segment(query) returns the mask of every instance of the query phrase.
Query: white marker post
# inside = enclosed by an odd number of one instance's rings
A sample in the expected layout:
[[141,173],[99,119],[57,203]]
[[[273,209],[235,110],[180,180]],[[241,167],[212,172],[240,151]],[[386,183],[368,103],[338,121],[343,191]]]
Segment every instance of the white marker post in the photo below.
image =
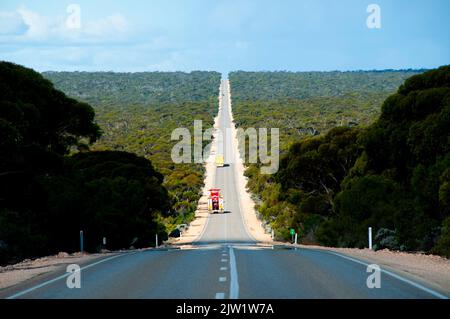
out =
[[155,248],[159,247],[158,246],[158,234],[156,234],[155,239],[156,239],[155,242]]
[[295,245],[297,245],[298,238],[298,234],[296,232],[295,234]]
[[371,251],[372,249],[372,227],[369,227],[368,232],[369,248]]

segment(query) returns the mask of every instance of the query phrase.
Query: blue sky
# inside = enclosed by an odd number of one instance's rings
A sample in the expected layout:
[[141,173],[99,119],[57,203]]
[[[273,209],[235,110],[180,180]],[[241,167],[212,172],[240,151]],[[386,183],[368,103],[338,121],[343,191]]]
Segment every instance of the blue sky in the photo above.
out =
[[[119,71],[167,71],[216,70],[224,73],[233,70],[280,70],[305,71],[418,68],[431,68],[450,63],[450,0],[233,0],[129,0],[125,1],[91,0],[52,1],[48,0],[1,0],[0,5],[0,59],[14,62],[42,71],[50,70]],[[381,7],[381,29],[369,29],[365,23],[369,15],[365,9],[373,3]],[[66,10],[70,4],[77,4],[81,11],[81,28],[69,28],[66,23],[69,15]]]

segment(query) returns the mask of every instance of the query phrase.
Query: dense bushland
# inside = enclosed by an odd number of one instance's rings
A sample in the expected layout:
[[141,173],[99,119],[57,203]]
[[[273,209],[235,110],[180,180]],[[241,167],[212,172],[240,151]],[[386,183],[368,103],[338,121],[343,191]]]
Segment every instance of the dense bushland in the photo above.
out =
[[[363,247],[367,245],[367,227],[372,226],[376,230],[375,243],[377,249],[384,248],[427,251],[449,256],[450,228],[449,220],[450,118],[450,67],[447,66],[408,78],[395,94],[387,96],[381,108],[379,117],[371,119],[371,113],[349,103],[349,112],[355,112],[371,125],[348,125],[344,122],[337,125],[328,125],[326,133],[315,137],[299,137],[287,146],[284,138],[285,150],[278,173],[273,176],[260,175],[257,166],[250,166],[246,173],[250,177],[249,186],[259,198],[258,210],[276,231],[278,238],[289,239],[288,228],[293,227],[299,231],[304,243],[317,242],[330,246]],[[277,105],[277,99],[270,102],[257,101],[251,102],[262,107],[257,112],[276,114],[284,110],[284,103],[268,110],[264,105]],[[314,112],[318,105],[310,102],[309,97],[299,102],[304,108],[293,112]],[[343,87],[351,91],[351,85],[343,84],[337,82],[337,92],[341,92]],[[249,86],[244,74],[238,74],[240,85]],[[367,82],[356,84],[360,79],[355,84],[355,92],[367,86]],[[326,93],[326,89],[314,88],[312,95]],[[242,98],[236,102],[238,108],[250,101]],[[289,95],[296,91],[291,89],[275,95]],[[291,118],[287,122],[309,120],[304,118]],[[258,84],[257,75],[251,74],[252,81]],[[343,92],[337,99],[344,98],[351,93]],[[261,91],[268,95],[269,89],[265,86]],[[387,79],[393,78],[391,72],[387,72]],[[371,87],[377,88],[373,81],[369,81]],[[382,78],[383,72],[375,74]],[[288,103],[287,113],[292,108]],[[366,73],[355,78],[370,75]],[[245,118],[248,114],[242,109]],[[388,94],[387,90],[379,94]],[[243,116],[237,115],[238,121]]]
[[[102,238],[107,236],[107,249],[149,246],[153,243],[154,233],[166,234],[164,227],[158,224],[157,217],[171,213],[170,200],[167,190],[162,186],[163,176],[154,169],[150,161],[134,154],[114,151],[102,152],[89,152],[86,148],[100,137],[100,127],[94,122],[95,113],[90,105],[70,98],[54,88],[50,82],[34,71],[11,63],[0,62],[0,263],[12,262],[25,258],[65,251],[73,252],[79,249],[79,231],[84,230],[87,251],[96,251],[101,248]],[[77,147],[84,152],[70,155],[71,150]]]
[[171,213],[165,216],[160,216],[160,221],[166,226],[167,232],[171,232],[177,224],[187,223],[193,219],[204,178],[204,168],[202,164],[174,164],[171,158],[171,150],[177,141],[171,141],[171,134],[174,129],[181,127],[189,128],[192,134],[194,120],[203,120],[203,131],[212,126],[218,107],[218,99],[221,74],[216,72],[198,72],[187,73],[178,72],[166,73],[162,72],[126,73],[98,72],[48,72],[43,75],[52,81],[56,87],[70,96],[91,104],[95,110],[97,122],[103,132],[102,136],[91,146],[91,150],[110,150],[131,152],[151,160],[156,169],[164,175],[163,184],[168,190],[172,208]]

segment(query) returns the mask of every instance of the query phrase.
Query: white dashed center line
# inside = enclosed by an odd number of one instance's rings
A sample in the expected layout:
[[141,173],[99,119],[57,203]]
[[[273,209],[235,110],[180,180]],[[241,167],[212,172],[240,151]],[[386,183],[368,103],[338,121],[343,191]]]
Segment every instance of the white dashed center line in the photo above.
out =
[[[229,268],[225,266],[220,266],[220,271],[226,271],[230,268],[230,276],[229,299],[238,299],[239,293],[238,277],[237,272],[236,260],[234,252],[232,247],[228,245],[228,251],[222,249],[222,257],[230,257],[228,258],[221,258],[221,263],[227,263],[229,260]],[[218,299],[225,299],[225,293],[221,292],[217,292],[215,298]],[[225,276],[219,276],[219,282],[227,282],[228,278]]]

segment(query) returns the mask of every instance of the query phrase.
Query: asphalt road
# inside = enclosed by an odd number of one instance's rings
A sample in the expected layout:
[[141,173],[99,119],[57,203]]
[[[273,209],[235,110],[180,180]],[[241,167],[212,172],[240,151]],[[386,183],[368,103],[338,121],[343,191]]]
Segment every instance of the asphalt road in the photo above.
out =
[[[241,216],[235,182],[234,165],[217,169],[216,182],[217,187],[222,188],[225,200],[226,214],[211,215],[201,236],[190,246],[185,249],[178,247],[173,249],[141,251],[121,254],[106,258],[87,265],[81,265],[81,288],[69,289],[66,284],[67,274],[63,269],[10,288],[0,291],[0,298],[113,298],[204,299],[217,299],[306,298],[441,298],[446,296],[428,288],[426,284],[420,284],[391,272],[381,272],[381,287],[370,289],[366,284],[368,276],[367,264],[329,251],[308,249],[297,249],[286,247],[260,246],[247,232]],[[220,119],[220,128],[230,127],[226,94]],[[220,142],[225,144],[225,154],[228,148],[226,139]]]
[[224,298],[263,299],[334,298],[434,298],[443,297],[413,285],[384,273],[381,274],[381,288],[369,289],[366,284],[367,277],[366,266],[326,251],[321,251],[306,249],[290,249],[266,247],[258,247],[254,245],[227,245],[219,244],[185,250],[180,249],[127,253],[88,268],[81,270],[81,289],[68,289],[66,283],[66,278],[63,270],[41,280],[8,289],[1,293],[2,297],[17,298],[69,298],[73,299],[86,298],[109,298],[204,299]]
[[215,180],[214,182],[215,188],[220,188],[224,199],[225,214],[211,214],[204,232],[201,237],[194,242],[197,245],[216,243],[257,243],[247,231],[242,218],[236,184],[236,171],[232,159],[235,151],[232,147],[231,140],[231,121],[229,113],[230,103],[228,96],[228,86],[226,80],[221,83],[222,101],[222,105],[219,116],[219,131],[223,133],[218,137],[217,154],[223,154],[225,166],[216,168]]

